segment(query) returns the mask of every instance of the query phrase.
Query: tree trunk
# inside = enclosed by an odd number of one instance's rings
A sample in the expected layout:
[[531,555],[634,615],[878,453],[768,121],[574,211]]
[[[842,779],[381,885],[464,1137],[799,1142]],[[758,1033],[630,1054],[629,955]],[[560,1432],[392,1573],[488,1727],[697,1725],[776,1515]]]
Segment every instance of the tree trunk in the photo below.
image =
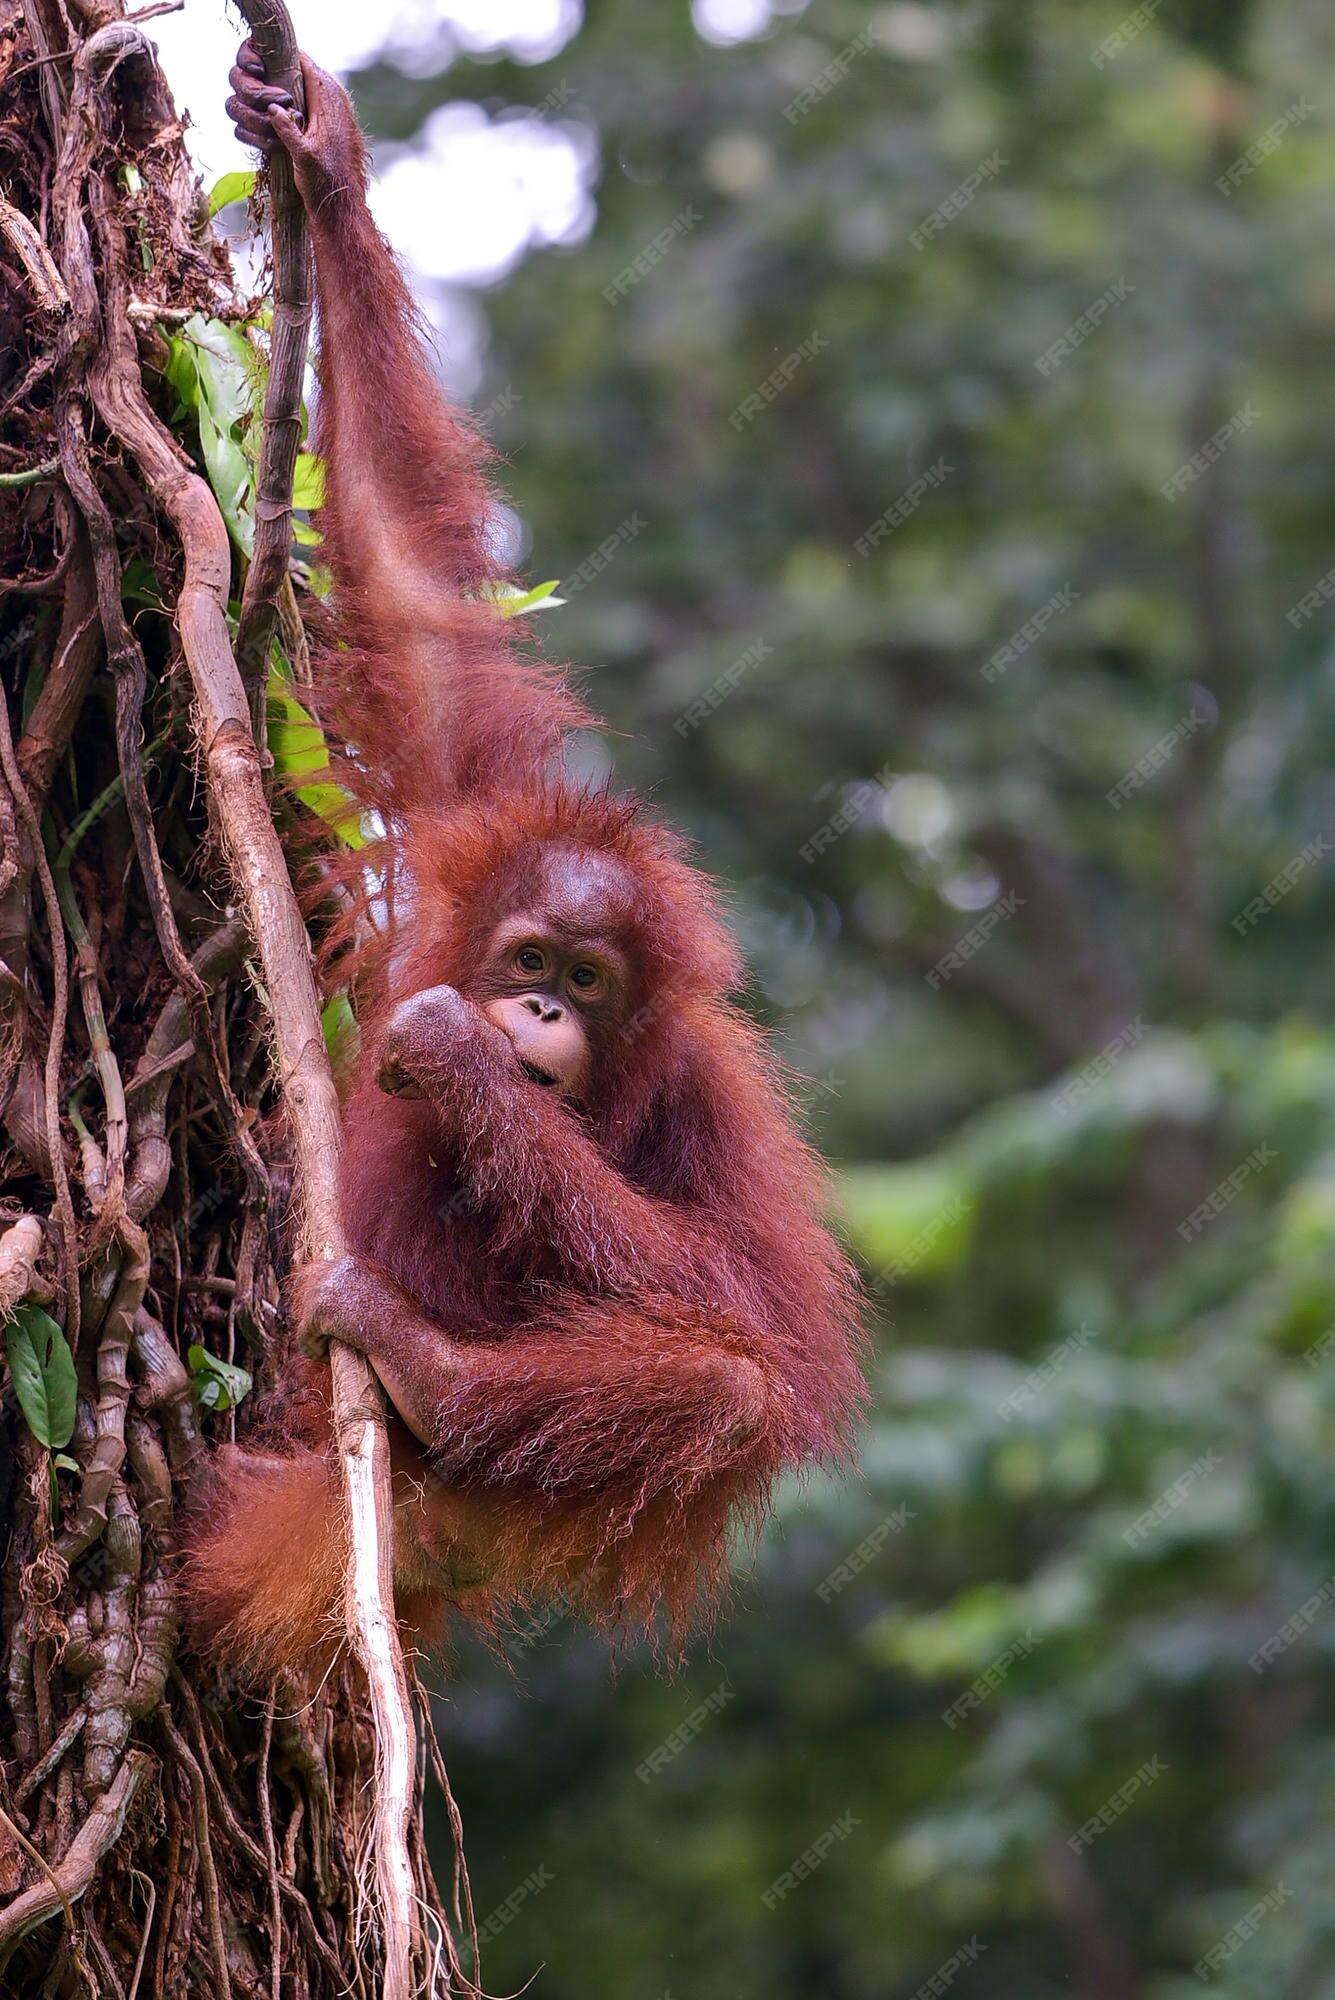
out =
[[[151,46],[117,0],[0,0],[0,671],[6,700],[0,714],[0,1301],[9,1362],[0,1420],[0,1521],[5,1522],[0,1733],[0,1992],[49,1996],[392,1996],[468,1991],[419,1835],[421,1768],[433,1746],[421,1698],[416,1755],[392,1620],[375,1619],[386,1574],[383,1433],[371,1412],[340,1428],[363,1554],[342,1663],[316,1696],[286,1685],[240,1695],[209,1665],[184,1654],[173,1562],[182,1515],[214,1447],[234,1434],[281,1369],[287,1207],[297,1210],[305,1255],[337,1241],[329,1090],[305,942],[272,849],[272,825],[222,610],[244,603],[238,647],[261,734],[272,659],[300,690],[311,573],[292,560],[286,495],[296,425],[270,422],[261,461],[258,407],[270,353],[213,231]],[[279,235],[272,388],[304,358],[301,244]],[[280,793],[272,808],[303,850],[319,851],[319,813]],[[347,1354],[335,1366],[335,1406],[366,1389]]]

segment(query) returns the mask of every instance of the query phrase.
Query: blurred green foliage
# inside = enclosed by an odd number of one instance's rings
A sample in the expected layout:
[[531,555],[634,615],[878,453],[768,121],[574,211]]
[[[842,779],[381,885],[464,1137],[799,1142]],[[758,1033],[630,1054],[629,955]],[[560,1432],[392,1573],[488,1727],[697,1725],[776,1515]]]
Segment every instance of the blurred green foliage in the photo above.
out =
[[[596,227],[579,247],[532,257],[486,298],[488,404],[539,575],[570,575],[632,515],[645,524],[545,627],[617,729],[616,766],[691,830],[728,887],[756,970],[754,1003],[812,1086],[811,1123],[840,1170],[848,1224],[876,1286],[878,1396],[860,1480],[790,1493],[726,1623],[678,1681],[635,1659],[613,1679],[600,1647],[559,1620],[502,1664],[467,1652],[452,1668],[439,1711],[483,1919],[540,1869],[549,1871],[489,1927],[488,1988],[513,1991],[536,1969],[551,2000],[909,2000],[937,1975],[958,1995],[1174,2000],[1208,1985],[1231,2000],[1335,1993],[1335,1486],[1335,1038],[1330,1031],[1335,604],[1302,604],[1335,562],[1335,18],[1300,0],[1167,0],[1110,55],[1122,0],[987,0],[963,6],[810,4],[735,47],[710,46],[681,7],[600,0],[562,54],[542,66],[460,60],[436,76],[372,69],[356,85],[372,128],[406,142],[439,102],[537,106],[552,92],[597,141]],[[615,304],[603,292],[684,208],[701,216]],[[789,109],[830,61],[869,29],[871,42],[808,110]],[[972,198],[915,245],[914,232],[996,154]],[[682,718],[758,640],[764,647],[695,725]],[[746,417],[742,405],[813,334],[789,384]],[[701,1706],[694,1734],[645,1781],[636,1771]],[[796,1859],[849,1811],[855,1818],[811,1871]],[[1161,489],[1243,411],[1213,463]],[[1216,184],[1280,120],[1280,138],[1222,190]],[[864,556],[855,543],[901,501],[900,516]],[[977,950],[959,941],[1009,897]]]

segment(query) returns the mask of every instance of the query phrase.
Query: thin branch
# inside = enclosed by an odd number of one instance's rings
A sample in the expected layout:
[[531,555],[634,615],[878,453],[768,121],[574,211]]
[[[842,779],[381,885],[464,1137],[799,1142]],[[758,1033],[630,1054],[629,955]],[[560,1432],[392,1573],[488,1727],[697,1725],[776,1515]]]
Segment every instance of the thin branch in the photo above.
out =
[[0,198],[0,235],[16,253],[23,267],[31,290],[41,310],[57,319],[67,316],[72,308],[70,298],[55,262],[34,226],[22,212]]
[[14,489],[25,488],[59,476],[61,467],[59,457],[55,456],[28,468],[13,472],[0,473],[0,489]]
[[[302,388],[313,300],[313,272],[305,213],[287,153],[278,147],[269,160],[274,289],[262,446],[257,484],[253,552],[244,588],[236,644],[237,661],[246,687],[262,692],[281,591],[287,576],[292,536],[292,481],[301,435]],[[264,64],[268,83],[291,94],[300,110],[304,108],[304,89],[295,34],[282,0],[237,0]]]
[[44,1783],[79,1737],[88,1719],[87,1706],[81,1703],[71,1713],[60,1733],[40,1760],[15,1787],[14,1799],[15,1805],[22,1806],[29,1794]]

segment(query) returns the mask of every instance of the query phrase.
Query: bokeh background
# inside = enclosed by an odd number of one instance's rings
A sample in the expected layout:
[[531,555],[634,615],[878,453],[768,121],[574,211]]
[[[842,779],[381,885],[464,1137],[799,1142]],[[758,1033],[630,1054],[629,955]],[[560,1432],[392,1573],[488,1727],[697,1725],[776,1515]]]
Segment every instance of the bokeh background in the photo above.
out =
[[[877,1395],[857,1479],[787,1492],[729,1618],[674,1681],[638,1655],[620,1665],[559,1615],[496,1658],[464,1651],[443,1678],[439,1730],[464,1818],[489,1988],[575,2000],[906,2000],[927,1994],[1127,2000],[1335,1995],[1335,1049],[1331,1013],[1335,580],[1335,18],[1306,0],[999,0],[956,6],[636,0],[360,7],[308,3],[293,10],[315,58],[345,69],[376,144],[381,218],[411,259],[449,382],[475,406],[506,457],[525,574],[569,584],[543,627],[618,731],[616,766],[688,828],[727,887],[756,972],[750,1001],[797,1069],[871,1293]],[[155,27],[211,171],[234,165],[219,121],[230,29],[211,0]]]

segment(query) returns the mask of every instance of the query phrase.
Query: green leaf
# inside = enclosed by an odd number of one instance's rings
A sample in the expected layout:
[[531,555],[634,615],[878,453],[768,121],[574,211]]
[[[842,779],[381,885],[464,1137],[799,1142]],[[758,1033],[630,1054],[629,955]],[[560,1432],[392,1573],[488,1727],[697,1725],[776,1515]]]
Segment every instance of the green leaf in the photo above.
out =
[[61,1327],[38,1306],[22,1303],[15,1311],[6,1329],[7,1355],[11,1376],[22,1412],[33,1435],[50,1450],[66,1446],[73,1432],[77,1398],[77,1382],[73,1357]]
[[165,377],[177,393],[179,412],[193,412],[197,410],[199,393],[198,373],[191,343],[177,333],[166,338],[167,358],[164,368]]
[[196,1401],[201,1408],[223,1412],[241,1402],[251,1389],[252,1378],[248,1371],[211,1354],[198,1342],[187,1350],[192,1386]]
[[195,315],[168,342],[167,378],[177,392],[182,408],[196,415],[207,474],[232,537],[247,555],[253,546],[253,513],[255,493],[254,444],[259,429],[258,414],[262,400],[263,370],[243,331],[232,324]]
[[494,603],[501,616],[508,619],[534,611],[563,605],[566,600],[553,594],[559,579],[555,578],[527,590],[513,585],[488,585],[480,594]]
[[123,572],[121,590],[122,598],[128,602],[162,608],[162,600],[155,573],[142,558],[135,556],[128,561]]
[[250,201],[256,182],[256,173],[252,171],[232,171],[224,175],[216,182],[209,195],[209,214],[212,219],[226,206],[239,201]]
[[78,1473],[81,1469],[77,1461],[64,1451],[55,1453],[52,1462],[54,1469],[74,1472]]
[[[289,780],[311,773],[328,773],[328,752],[322,730],[292,693],[290,684],[280,669],[271,669],[268,688],[269,720],[269,747],[277,774]],[[325,776],[316,782],[295,785],[296,796],[354,850],[366,845],[357,805],[337,783]]]
[[336,1075],[350,1068],[356,1056],[360,1041],[360,1030],[346,993],[338,992],[326,1004],[320,1017],[327,1050]]
[[198,409],[199,430],[207,472],[227,526],[237,544],[249,557],[253,546],[253,477],[251,464],[245,453],[232,437],[218,428],[207,402],[201,399]]
[[301,450],[295,461],[293,488],[293,506],[309,511],[318,510],[325,503],[325,462],[319,454]]

